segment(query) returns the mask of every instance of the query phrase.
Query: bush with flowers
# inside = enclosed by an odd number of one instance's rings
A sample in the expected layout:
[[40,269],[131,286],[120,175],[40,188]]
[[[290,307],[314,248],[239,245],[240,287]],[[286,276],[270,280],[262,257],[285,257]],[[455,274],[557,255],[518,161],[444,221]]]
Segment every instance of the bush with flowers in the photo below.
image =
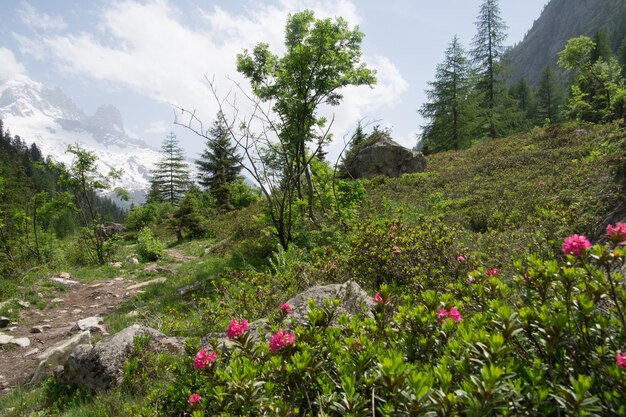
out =
[[493,266],[479,267],[462,276],[451,275],[446,286],[425,286],[425,290],[407,295],[397,294],[384,284],[372,298],[374,316],[339,317],[337,327],[330,326],[334,303],[311,307],[308,324],[291,328],[282,327],[288,322],[290,308],[276,306],[277,314],[270,317],[270,334],[252,332],[244,319],[233,318],[227,330],[230,344],[189,345],[189,356],[168,367],[168,378],[146,396],[148,404],[161,415],[202,415],[253,416],[262,415],[387,416],[396,415],[429,416],[626,415],[626,285],[622,275],[626,260],[626,226],[619,224],[608,227],[605,244],[592,245],[585,236],[573,235],[563,240],[562,253],[550,260],[531,256],[514,264],[517,272],[508,276]]

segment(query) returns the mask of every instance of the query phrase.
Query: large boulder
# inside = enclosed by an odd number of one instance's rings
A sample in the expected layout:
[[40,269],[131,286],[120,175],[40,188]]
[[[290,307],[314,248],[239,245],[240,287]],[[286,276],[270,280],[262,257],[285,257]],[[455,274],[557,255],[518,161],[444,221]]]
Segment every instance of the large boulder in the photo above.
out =
[[404,147],[394,141],[386,134],[381,134],[376,140],[371,143],[367,144],[345,159],[344,164],[344,176],[354,178],[372,178],[377,176],[398,177],[406,173],[412,173],[423,172],[426,168],[426,160],[424,156],[421,152],[414,151]]
[[62,372],[57,375],[60,381],[86,387],[98,391],[103,391],[120,384],[123,378],[123,367],[126,360],[130,358],[134,351],[134,338],[140,336],[146,336],[150,338],[147,348],[150,352],[182,352],[183,346],[179,340],[165,336],[164,334],[154,329],[138,325],[133,325],[116,334],[112,337],[100,341],[94,346],[85,344],[77,346],[66,361]]
[[110,239],[113,235],[120,234],[126,232],[125,226],[121,224],[112,222],[105,222],[100,224],[96,230],[96,232],[101,238],[106,239]]
[[286,302],[292,309],[286,318],[292,319],[299,324],[304,324],[308,322],[308,314],[310,311],[309,304],[312,299],[318,308],[324,305],[325,300],[339,299],[339,304],[336,311],[336,318],[345,313],[349,315],[363,315],[373,317],[372,310],[375,304],[372,298],[356,283],[351,280],[343,284],[335,284],[315,286],[297,295]]

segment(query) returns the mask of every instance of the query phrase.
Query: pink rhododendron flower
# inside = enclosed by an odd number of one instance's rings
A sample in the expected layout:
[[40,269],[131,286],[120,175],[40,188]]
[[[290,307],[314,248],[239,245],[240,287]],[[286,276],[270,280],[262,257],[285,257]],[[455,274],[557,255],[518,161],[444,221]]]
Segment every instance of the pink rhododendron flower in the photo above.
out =
[[462,316],[461,314],[456,307],[452,307],[449,312],[448,314],[448,318],[449,317],[457,323],[461,322],[462,320]]
[[269,342],[269,348],[271,352],[275,351],[282,348],[293,345],[295,340],[295,334],[287,332],[283,330],[279,330],[277,333],[272,336]]
[[390,233],[389,236],[390,239],[394,239],[395,237],[395,233]]
[[468,275],[467,279],[467,283],[471,284],[475,282],[475,280],[473,276],[469,275]]
[[232,339],[237,337],[243,334],[248,328],[248,320],[242,320],[240,321],[233,318],[231,320],[227,330],[227,336]]
[[626,368],[626,354],[624,354],[620,352],[619,351],[616,355],[616,362],[618,366],[622,368]]
[[465,262],[466,259],[464,255],[463,254],[459,254],[461,255],[458,255],[457,260],[460,262]]
[[626,244],[626,223],[616,223],[616,226],[608,225],[606,230],[606,234],[611,240],[620,244]]
[[283,314],[287,314],[291,312],[291,307],[289,304],[285,303],[283,303],[280,307],[280,309]]
[[486,271],[486,275],[490,277],[497,276],[499,272],[498,268],[490,268]]
[[572,255],[576,257],[580,257],[582,255],[583,251],[590,248],[591,244],[587,238],[583,235],[575,234],[566,238],[562,246],[562,252],[566,255]]
[[390,227],[390,229],[394,231],[398,229],[396,228],[398,228],[396,224],[392,224]]
[[199,351],[196,355],[194,361],[194,369],[198,370],[202,369],[208,366],[217,359],[217,353],[213,352],[209,353],[208,349],[205,348]]
[[373,300],[376,304],[384,305],[388,303],[383,299],[381,295],[377,293],[374,297]]
[[446,309],[445,308],[441,308],[437,310],[436,315],[439,322],[440,320],[440,322],[444,319],[448,317],[448,313]]
[[219,302],[219,306],[226,306],[226,302],[224,300],[220,300]]
[[397,246],[393,246],[392,251],[395,254],[399,254],[401,253],[401,249]]
[[188,403],[191,405],[196,405],[200,403],[202,399],[202,398],[199,394],[195,393],[193,394],[191,394],[188,399]]

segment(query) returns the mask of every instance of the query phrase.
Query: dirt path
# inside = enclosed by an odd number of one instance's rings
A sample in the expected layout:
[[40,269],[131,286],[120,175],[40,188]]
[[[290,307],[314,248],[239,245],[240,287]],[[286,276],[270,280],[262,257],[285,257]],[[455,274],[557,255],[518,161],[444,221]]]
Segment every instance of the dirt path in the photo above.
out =
[[[136,282],[122,278],[115,278],[108,281],[102,281],[85,284],[76,282],[69,284],[59,284],[66,287],[66,291],[55,291],[56,296],[52,298],[46,298],[49,307],[42,309],[32,307],[21,309],[18,324],[12,324],[1,330],[2,334],[19,338],[27,338],[30,344],[24,347],[13,345],[0,348],[0,395],[7,392],[18,384],[25,383],[38,365],[37,355],[69,336],[70,330],[78,320],[94,316],[106,317],[113,312],[123,303],[129,300],[139,290],[129,290],[128,287]],[[40,326],[41,333],[33,333],[32,328]]]

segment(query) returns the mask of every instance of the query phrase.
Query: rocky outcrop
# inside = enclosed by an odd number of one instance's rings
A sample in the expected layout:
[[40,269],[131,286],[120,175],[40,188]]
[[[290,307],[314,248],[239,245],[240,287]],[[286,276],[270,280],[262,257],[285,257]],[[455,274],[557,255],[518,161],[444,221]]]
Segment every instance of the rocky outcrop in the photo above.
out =
[[90,338],[90,334],[89,330],[75,335],[69,339],[62,341],[46,350],[37,357],[39,363],[35,372],[31,380],[31,384],[36,384],[44,380],[53,372],[56,367],[61,366],[65,363],[74,349],[79,345],[89,343]]
[[120,234],[126,231],[124,225],[117,223],[109,222],[105,222],[97,227],[97,231],[98,235],[105,239],[110,239],[113,235]]
[[162,333],[154,329],[138,325],[133,325],[116,334],[112,337],[102,340],[94,346],[83,344],[76,346],[65,363],[62,371],[56,376],[60,381],[82,386],[99,391],[103,391],[122,383],[124,362],[134,353],[134,337],[144,336],[150,339],[147,348],[150,352],[182,352],[183,345],[176,339],[167,337]]
[[353,154],[346,158],[344,162],[344,171],[343,176],[350,178],[372,178],[377,176],[398,177],[406,173],[415,173],[424,171],[426,167],[426,160],[423,154],[406,148],[395,142],[387,134],[382,134],[373,142],[364,146]]

